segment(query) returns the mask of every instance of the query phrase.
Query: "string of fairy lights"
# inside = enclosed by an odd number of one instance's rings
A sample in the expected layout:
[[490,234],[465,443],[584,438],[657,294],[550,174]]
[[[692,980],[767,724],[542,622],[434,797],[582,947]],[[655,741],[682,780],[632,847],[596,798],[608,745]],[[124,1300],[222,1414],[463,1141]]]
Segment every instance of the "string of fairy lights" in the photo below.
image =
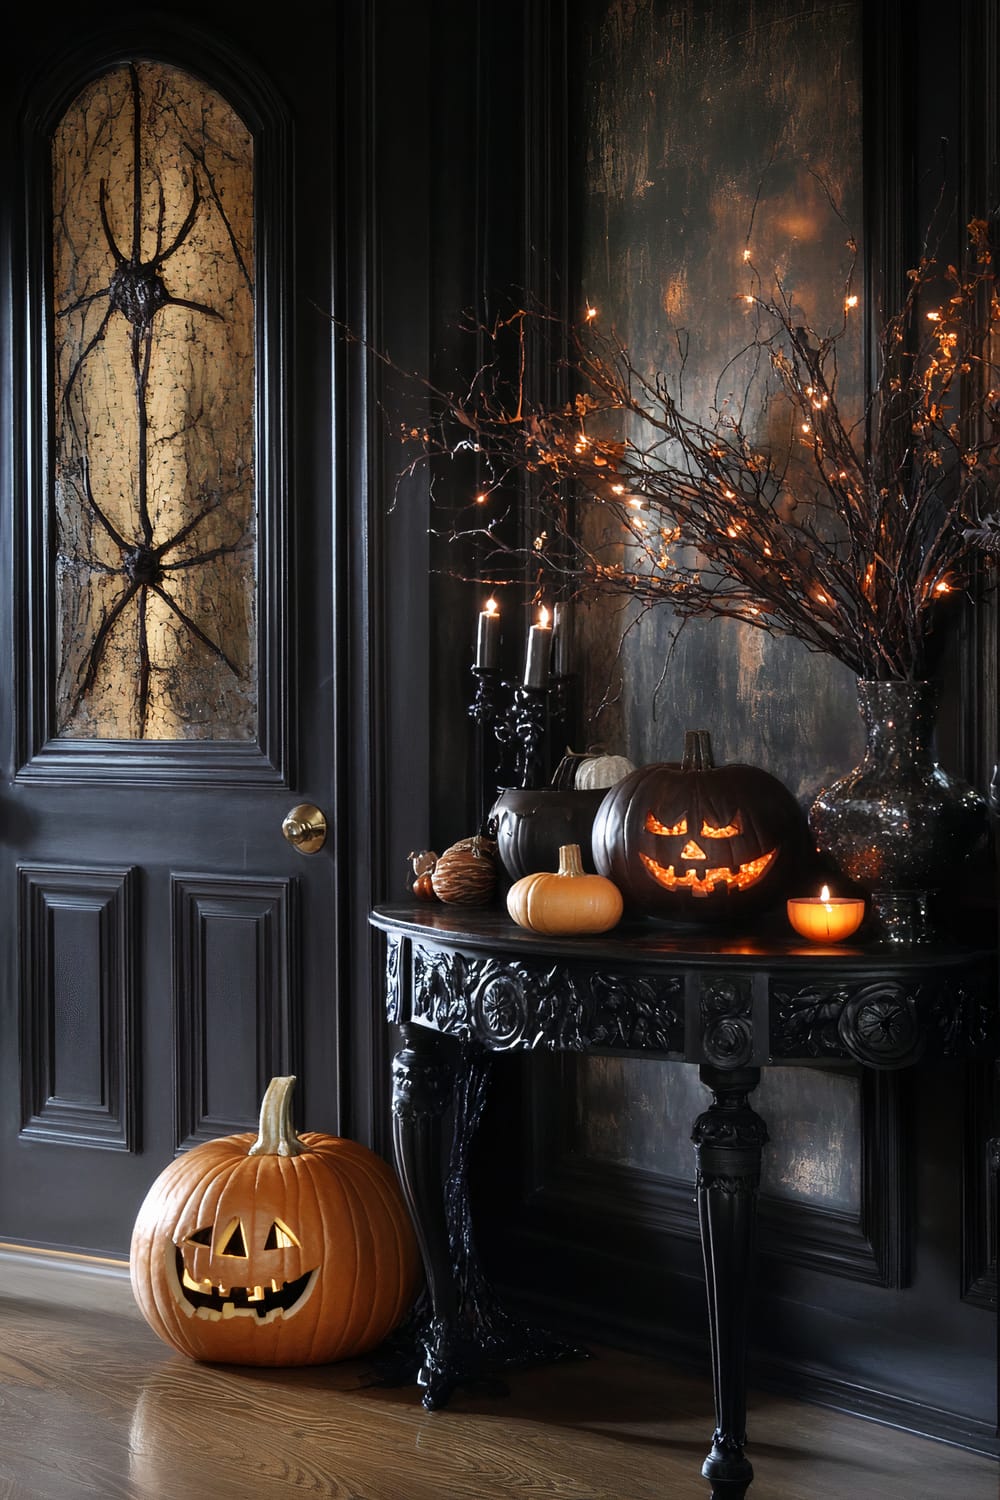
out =
[[[451,532],[476,535],[483,562],[477,579],[496,594],[528,560],[537,577],[536,603],[604,594],[669,605],[679,622],[698,616],[730,617],[837,657],[861,677],[917,679],[924,671],[936,605],[966,588],[984,551],[980,544],[996,487],[1000,426],[994,351],[1000,316],[987,224],[973,219],[961,269],[925,255],[911,271],[901,304],[876,330],[878,372],[867,399],[838,400],[838,351],[860,302],[847,273],[840,325],[830,334],[808,327],[776,274],[766,295],[749,244],[741,254],[751,285],[737,296],[759,317],[742,354],[764,357],[769,385],[753,363],[745,388],[722,392],[700,417],[680,403],[684,353],[670,370],[647,370],[588,302],[577,325],[563,330],[574,397],[559,407],[532,406],[525,383],[524,347],[530,336],[551,332],[552,316],[528,305],[478,331],[488,356],[463,394],[435,391],[435,419],[419,436],[424,459],[471,449],[481,465],[473,520],[457,519]],[[528,481],[541,526],[528,547],[504,534],[511,483]],[[764,447],[755,434],[780,402],[787,413],[787,441]],[[515,378],[504,345],[516,339]]]

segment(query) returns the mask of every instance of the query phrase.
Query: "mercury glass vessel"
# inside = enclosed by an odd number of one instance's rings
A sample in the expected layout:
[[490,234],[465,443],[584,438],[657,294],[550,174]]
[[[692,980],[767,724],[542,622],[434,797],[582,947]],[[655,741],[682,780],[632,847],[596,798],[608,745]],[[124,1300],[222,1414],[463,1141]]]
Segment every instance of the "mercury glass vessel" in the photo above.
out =
[[967,859],[984,845],[989,830],[986,800],[970,784],[945,772],[933,757],[931,742],[937,695],[934,684],[927,682],[859,680],[858,702],[868,737],[863,760],[856,768],[817,795],[808,819],[819,850],[832,856],[844,874],[868,893],[874,925],[883,942],[910,944],[933,940],[932,894],[951,883]]

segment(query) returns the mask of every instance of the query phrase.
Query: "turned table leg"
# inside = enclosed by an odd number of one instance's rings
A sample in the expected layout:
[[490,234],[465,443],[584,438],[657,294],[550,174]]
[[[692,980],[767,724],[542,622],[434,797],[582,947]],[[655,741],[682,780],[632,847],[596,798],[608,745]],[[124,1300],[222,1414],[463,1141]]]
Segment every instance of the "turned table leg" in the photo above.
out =
[[[493,1057],[481,1048],[460,1043],[408,1022],[402,1026],[403,1045],[393,1059],[393,1142],[397,1169],[425,1266],[427,1289],[403,1335],[404,1355],[391,1361],[401,1375],[404,1362],[410,1377],[415,1367],[425,1409],[436,1410],[446,1405],[456,1385],[486,1381],[496,1390],[495,1376],[506,1369],[586,1356],[586,1351],[546,1330],[527,1323],[504,1308],[481,1265],[475,1242],[468,1179],[469,1154],[486,1102]],[[450,1140],[445,1170],[442,1153],[445,1111],[449,1116]]]
[[697,1196],[708,1305],[716,1418],[711,1450],[703,1465],[701,1474],[712,1482],[712,1500],[741,1500],[753,1478],[753,1468],[745,1456],[747,1318],[755,1218],[763,1146],[767,1140],[766,1125],[749,1105],[748,1096],[759,1083],[760,1071],[756,1067],[727,1070],[703,1065],[699,1077],[713,1091],[714,1103],[698,1117],[693,1132],[697,1161]]
[[[1000,1137],[992,1137],[987,1142],[987,1157],[990,1171],[993,1178],[994,1212],[994,1232],[997,1237],[997,1243],[1000,1243]],[[998,1297],[996,1312],[995,1353],[996,1365],[996,1433],[1000,1437],[1000,1297]]]
[[408,1023],[402,1027],[403,1045],[392,1061],[392,1122],[395,1163],[424,1264],[432,1318],[420,1337],[423,1355],[417,1379],[424,1390],[423,1403],[429,1411],[446,1403],[456,1382],[452,1359],[458,1336],[458,1295],[452,1263],[442,1175],[442,1117],[450,1101],[454,1083],[454,1047],[443,1048],[435,1034]]

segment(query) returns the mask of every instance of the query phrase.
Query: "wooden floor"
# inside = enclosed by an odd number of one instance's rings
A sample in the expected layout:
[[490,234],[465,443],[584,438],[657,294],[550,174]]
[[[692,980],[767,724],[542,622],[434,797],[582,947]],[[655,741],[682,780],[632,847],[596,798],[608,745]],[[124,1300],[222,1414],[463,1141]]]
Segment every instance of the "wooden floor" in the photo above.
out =
[[[444,1413],[425,1414],[413,1391],[371,1388],[363,1363],[274,1372],[198,1365],[162,1346],[131,1306],[126,1286],[91,1276],[54,1284],[51,1273],[27,1274],[15,1295],[0,1298],[0,1500],[245,1500],[300,1496],[370,1500],[707,1500],[708,1488],[698,1475],[711,1425],[711,1389],[654,1361],[601,1349],[587,1362],[513,1374],[507,1397],[460,1394]],[[749,1500],[997,1500],[1000,1470],[992,1460],[820,1409],[762,1395],[751,1400],[750,1425],[756,1479]]]

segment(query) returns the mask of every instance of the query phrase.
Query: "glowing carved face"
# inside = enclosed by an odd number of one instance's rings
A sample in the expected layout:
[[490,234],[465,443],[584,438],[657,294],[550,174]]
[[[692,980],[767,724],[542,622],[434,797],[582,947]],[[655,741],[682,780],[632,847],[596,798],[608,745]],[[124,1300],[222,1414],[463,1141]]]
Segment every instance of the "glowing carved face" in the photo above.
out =
[[350,1358],[376,1347],[399,1322],[415,1295],[419,1276],[419,1249],[393,1168],[360,1143],[322,1133],[297,1134],[290,1118],[293,1075],[272,1078],[262,1099],[259,1131],[208,1139],[175,1157],[153,1181],[136,1218],[130,1250],[130,1278],[136,1302],[153,1331],[169,1345],[194,1359],[232,1364],[274,1366],[309,1365]]
[[715,893],[745,890],[759,882],[771,867],[777,855],[776,847],[749,858],[740,858],[736,851],[738,843],[744,842],[741,817],[738,812],[723,826],[701,817],[697,838],[691,837],[687,815],[670,825],[663,822],[650,810],[644,824],[646,832],[671,842],[663,844],[660,859],[640,849],[639,857],[646,870],[659,885],[668,890],[687,890],[694,898],[704,898]]
[[253,1214],[245,1218],[220,1216],[215,1224],[198,1228],[177,1243],[165,1245],[169,1286],[184,1314],[213,1321],[249,1316],[264,1325],[279,1317],[291,1317],[306,1303],[318,1277],[318,1268],[300,1272],[301,1244],[294,1231],[280,1218]]
[[617,884],[628,910],[668,920],[710,924],[731,923],[765,907],[780,895],[786,875],[804,851],[806,827],[802,810],[790,790],[764,769],[745,764],[714,766],[707,731],[688,731],[683,761],[655,763],[636,769],[607,792],[593,820],[592,845],[596,869]]

